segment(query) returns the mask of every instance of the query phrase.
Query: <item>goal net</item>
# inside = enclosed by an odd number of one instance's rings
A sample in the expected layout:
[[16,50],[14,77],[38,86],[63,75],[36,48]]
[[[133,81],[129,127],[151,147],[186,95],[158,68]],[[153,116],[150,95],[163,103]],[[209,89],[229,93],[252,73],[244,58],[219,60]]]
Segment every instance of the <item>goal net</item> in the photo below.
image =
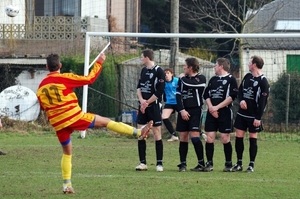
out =
[[[150,48],[154,50],[156,63],[163,68],[171,68],[175,71],[175,75],[182,73],[185,59],[192,56],[198,58],[201,68],[201,73],[209,80],[214,74],[215,61],[220,55],[218,47],[214,42],[218,38],[238,40],[243,41],[240,48],[234,49],[235,55],[230,54],[230,52],[223,52],[224,57],[228,58],[231,63],[231,73],[240,81],[243,76],[248,72],[248,63],[252,55],[260,55],[264,60],[263,74],[267,77],[272,89],[272,85],[285,73],[290,73],[299,72],[300,52],[296,44],[299,44],[299,34],[192,34],[130,33],[87,32],[86,36],[85,61],[86,65],[91,62],[89,55],[91,51],[89,45],[93,43],[93,39],[101,37],[105,38],[109,37],[111,42],[110,46],[105,52],[114,62],[105,64],[104,71],[109,70],[111,74],[111,78],[115,78],[115,85],[107,85],[109,90],[116,88],[109,96],[115,98],[108,101],[117,103],[117,108],[119,114],[131,114],[132,116],[129,120],[129,122],[136,117],[135,112],[138,108],[138,101],[136,93],[136,88],[142,66],[140,61],[141,51],[146,48]],[[269,105],[264,116],[264,122],[270,131],[286,131],[286,119],[278,119],[283,123],[277,123],[276,114],[286,114],[286,112],[276,110],[273,101],[275,97],[271,95]],[[165,40],[171,42],[173,38],[180,40],[191,39],[200,43],[211,43],[211,45],[201,46],[199,48],[179,47],[174,50],[173,45],[165,46],[160,45]],[[294,126],[293,129],[299,129],[298,118],[289,118],[290,127]],[[130,57],[120,62],[116,61],[120,55],[126,55]],[[94,105],[88,105],[88,96],[83,105],[87,104],[87,110]],[[90,92],[97,92],[92,84],[91,89],[85,88]],[[290,80],[291,81],[299,76],[292,76]],[[284,100],[287,101],[290,96],[286,95]],[[153,44],[152,40],[161,41]],[[172,51],[176,52],[174,57]],[[109,98],[103,95],[102,98]],[[100,90],[107,89],[102,87]],[[105,78],[106,74],[101,76]],[[288,85],[286,85],[286,90],[288,89]],[[116,106],[108,106],[111,108]],[[287,105],[282,106],[287,108]]]

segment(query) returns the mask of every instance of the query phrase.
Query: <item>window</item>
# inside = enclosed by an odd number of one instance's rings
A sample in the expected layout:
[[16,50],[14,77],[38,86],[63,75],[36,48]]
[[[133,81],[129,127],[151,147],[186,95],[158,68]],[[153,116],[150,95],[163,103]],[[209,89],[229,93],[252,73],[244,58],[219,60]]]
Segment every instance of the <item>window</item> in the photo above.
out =
[[277,20],[275,24],[274,30],[277,31],[294,32],[300,32],[300,20]]
[[37,0],[39,1],[35,1],[35,16],[81,16],[81,0]]

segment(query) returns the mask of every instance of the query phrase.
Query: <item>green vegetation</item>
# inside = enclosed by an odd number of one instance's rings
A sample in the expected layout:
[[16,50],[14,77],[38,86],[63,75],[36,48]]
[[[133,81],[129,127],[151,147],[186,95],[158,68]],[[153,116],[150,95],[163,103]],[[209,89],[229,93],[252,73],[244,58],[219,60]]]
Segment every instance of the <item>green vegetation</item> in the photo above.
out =
[[6,65],[2,67],[0,67],[0,76],[1,82],[0,87],[0,91],[2,91],[7,88],[11,86],[17,85],[16,84],[16,79],[20,74],[22,71],[22,69],[18,68],[11,68],[11,66],[10,65]]
[[[179,162],[178,147],[178,142],[164,142],[164,172],[160,173],[155,171],[155,152],[154,141],[151,136],[147,142],[148,172],[138,172],[133,170],[138,162],[137,141],[128,137],[114,134],[108,131],[98,131],[96,132],[88,132],[86,139],[77,139],[78,133],[72,134],[73,148],[73,173],[72,181],[76,194],[68,196],[78,198],[120,198],[124,199],[141,198],[261,198],[299,198],[298,188],[300,172],[298,168],[300,162],[298,150],[300,144],[299,139],[288,141],[284,139],[270,139],[263,133],[258,143],[259,149],[254,173],[239,172],[235,173],[226,173],[222,172],[224,161],[222,145],[218,140],[215,147],[215,163],[213,172],[205,173],[196,173],[190,171],[179,173],[176,166]],[[62,193],[62,184],[60,166],[61,154],[61,148],[53,132],[36,133],[32,128],[30,133],[14,133],[0,132],[1,149],[9,154],[0,157],[0,167],[1,175],[0,186],[1,198],[7,199],[12,198],[62,198],[69,197]],[[196,166],[196,158],[191,143],[187,162],[189,168]],[[248,153],[249,142],[245,140],[244,166],[247,166],[249,158]],[[232,158],[235,162],[235,152]]]
[[206,50],[201,49],[198,47],[196,48],[189,48],[186,53],[187,54],[200,58],[206,60],[213,62],[217,59],[217,54],[215,54]]
[[[288,80],[288,74],[286,73],[282,73],[276,82],[272,84],[271,89],[270,108],[269,112],[271,112],[274,117],[273,119],[275,123],[285,123],[286,117],[286,104],[287,100]],[[289,107],[289,113],[288,115],[289,119],[289,123],[293,123],[297,124],[299,123],[300,113],[300,74],[297,72],[291,72],[290,75],[290,84]]]

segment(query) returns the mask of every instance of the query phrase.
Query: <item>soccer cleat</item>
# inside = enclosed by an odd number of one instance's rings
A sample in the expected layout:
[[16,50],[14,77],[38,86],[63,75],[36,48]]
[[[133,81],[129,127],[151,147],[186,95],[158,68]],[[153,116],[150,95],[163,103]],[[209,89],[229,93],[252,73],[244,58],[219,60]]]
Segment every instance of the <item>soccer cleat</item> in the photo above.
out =
[[204,168],[204,171],[207,172],[213,171],[213,166],[214,165],[210,164],[210,162],[207,162]]
[[185,172],[186,170],[186,164],[182,164],[182,163],[176,166],[179,167],[179,172]]
[[243,166],[241,165],[235,164],[232,168],[231,172],[232,170],[232,172],[241,171],[243,170]]
[[190,169],[191,171],[200,172],[204,171],[204,168],[206,168],[202,165],[198,164],[195,168]]
[[152,129],[153,123],[152,119],[151,121],[150,121],[145,125],[141,128],[141,136],[139,136],[139,138],[140,140],[145,139],[147,138],[149,131]]
[[230,163],[225,163],[225,169],[224,167],[223,172],[231,172],[232,170],[232,164]]
[[136,165],[136,169],[135,167],[136,171],[147,171],[147,169],[148,169],[146,164],[142,163],[140,163],[137,167]]
[[203,132],[200,133],[200,134],[205,141],[207,141],[207,135]]
[[6,153],[0,150],[0,155],[6,155]]
[[254,168],[252,166],[248,166],[246,170],[246,172],[248,172],[249,173],[254,172]]
[[226,167],[225,165],[225,169],[224,167],[223,172],[232,172],[232,167]]
[[75,193],[74,189],[70,186],[65,187],[63,189],[63,193],[66,194],[74,194]]
[[157,165],[156,168],[157,173],[158,172],[162,172],[163,170],[163,166],[161,165]]
[[223,168],[223,172],[232,172],[232,168],[233,170],[232,165],[225,165],[224,170]]
[[176,136],[172,135],[170,139],[166,140],[170,142],[174,141],[178,141],[180,139]]

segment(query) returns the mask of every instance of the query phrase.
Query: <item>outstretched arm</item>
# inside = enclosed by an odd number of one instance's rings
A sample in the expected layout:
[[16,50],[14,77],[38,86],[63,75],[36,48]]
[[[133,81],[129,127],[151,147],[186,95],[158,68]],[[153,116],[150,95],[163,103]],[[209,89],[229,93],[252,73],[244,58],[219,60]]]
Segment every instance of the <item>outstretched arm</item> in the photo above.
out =
[[65,83],[69,88],[73,88],[80,87],[86,85],[88,85],[94,83],[102,71],[102,66],[106,58],[105,54],[102,53],[99,57],[94,64],[92,69],[88,75],[87,76],[72,74],[74,73],[67,73],[61,74],[59,78],[63,78]]

